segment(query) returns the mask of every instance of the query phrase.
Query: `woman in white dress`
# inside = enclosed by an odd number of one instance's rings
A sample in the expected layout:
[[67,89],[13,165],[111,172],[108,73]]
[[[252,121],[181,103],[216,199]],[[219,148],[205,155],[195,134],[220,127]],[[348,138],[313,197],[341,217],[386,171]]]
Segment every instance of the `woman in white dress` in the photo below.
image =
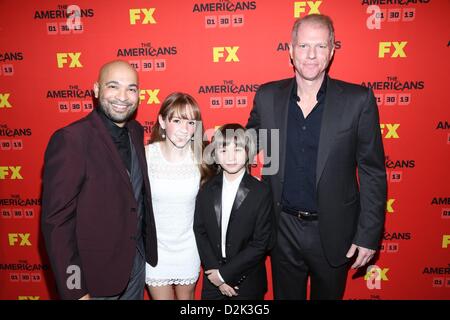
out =
[[202,162],[203,140],[202,142],[203,128],[199,106],[193,97],[187,94],[175,92],[168,96],[163,102],[158,115],[158,119],[152,129],[150,144],[145,147],[152,197],[152,202],[156,225],[158,249],[158,262],[155,268],[146,263],[146,281],[152,298],[156,300],[190,300],[194,299],[194,293],[200,270],[200,261],[193,230],[193,220],[196,196],[200,185],[211,175],[209,167]]

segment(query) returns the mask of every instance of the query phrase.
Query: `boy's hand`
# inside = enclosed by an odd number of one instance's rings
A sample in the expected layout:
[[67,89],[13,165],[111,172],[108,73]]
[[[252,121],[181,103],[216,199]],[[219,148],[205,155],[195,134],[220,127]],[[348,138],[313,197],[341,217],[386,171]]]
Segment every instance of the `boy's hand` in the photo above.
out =
[[222,294],[229,297],[235,296],[239,295],[237,293],[232,287],[225,283],[224,283],[220,285],[219,288]]
[[218,271],[218,269],[211,269],[204,272],[208,275],[208,279],[211,283],[217,287],[225,283],[219,278]]

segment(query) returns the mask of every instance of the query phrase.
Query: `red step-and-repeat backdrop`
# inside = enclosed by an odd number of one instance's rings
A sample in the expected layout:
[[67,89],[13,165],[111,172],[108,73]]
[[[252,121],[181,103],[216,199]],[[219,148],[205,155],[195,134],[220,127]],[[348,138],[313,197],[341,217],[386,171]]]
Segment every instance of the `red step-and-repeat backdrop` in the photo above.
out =
[[[379,257],[369,269],[350,271],[345,299],[450,299],[450,108],[446,86],[449,80],[449,22],[450,2],[446,0],[345,0],[302,1],[284,0],[227,1],[223,0],[85,1],[0,1],[0,299],[52,299],[57,297],[39,226],[43,154],[50,135],[57,129],[87,115],[93,108],[92,87],[101,64],[114,59],[125,59],[139,71],[141,101],[137,117],[149,133],[163,99],[172,91],[186,91],[199,101],[206,129],[230,122],[246,123],[257,87],[264,82],[294,76],[287,51],[292,25],[296,18],[312,13],[328,14],[333,18],[336,30],[336,52],[330,76],[374,88],[381,117],[380,127],[386,152],[386,168],[389,185],[385,230]],[[274,297],[270,286],[266,299]],[[195,293],[198,299],[201,286],[199,282]]]

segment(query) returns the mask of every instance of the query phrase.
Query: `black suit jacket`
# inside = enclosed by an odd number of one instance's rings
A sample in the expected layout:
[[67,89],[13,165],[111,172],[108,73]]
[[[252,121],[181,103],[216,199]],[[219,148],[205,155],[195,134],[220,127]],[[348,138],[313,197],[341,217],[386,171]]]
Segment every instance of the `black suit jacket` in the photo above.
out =
[[[197,245],[204,270],[218,269],[225,282],[232,286],[239,286],[239,294],[243,296],[263,295],[267,288],[267,281],[265,265],[266,254],[270,248],[271,239],[274,235],[274,220],[272,199],[268,186],[246,173],[243,177],[238,189],[233,205],[228,225],[226,239],[226,251],[227,261],[224,265],[220,263],[222,255],[221,242],[221,205],[223,174],[221,173],[213,178],[201,188],[197,196],[194,220],[194,229]],[[219,291],[216,287],[210,283],[205,275],[203,281],[203,291]]]
[[[125,289],[129,279],[136,252],[136,242],[133,238],[137,235],[137,206],[129,176],[111,137],[98,113],[94,111],[84,118],[55,132],[51,138],[45,154],[41,224],[48,254],[61,298],[66,299],[77,299],[88,293],[94,296],[108,296],[117,295]],[[145,208],[143,232],[146,258],[147,262],[154,266],[157,262],[156,232],[151,201],[151,196],[143,143],[143,128],[137,121],[133,120],[128,123],[129,133],[137,154],[144,181],[144,204]],[[79,267],[81,288],[70,290],[66,284],[68,278],[73,272],[68,273],[67,268],[72,265]]]
[[[370,89],[361,86],[327,78],[327,88],[319,142],[316,172],[316,184],[320,234],[326,256],[331,265],[338,266],[347,262],[346,254],[352,243],[371,249],[378,249],[385,218],[386,188],[386,176],[384,164],[384,154],[380,129],[378,110],[373,93]],[[279,129],[279,140],[271,141],[270,133],[267,140],[263,140],[261,147],[267,146],[264,151],[269,156],[278,151],[270,143],[279,143],[279,167],[275,174],[267,175],[270,164],[265,164],[263,168],[263,179],[269,182],[271,187],[277,214],[281,212],[281,199],[285,170],[287,119],[290,94],[296,79],[291,78],[265,84],[260,87],[255,95],[253,107],[246,128],[263,129]]]

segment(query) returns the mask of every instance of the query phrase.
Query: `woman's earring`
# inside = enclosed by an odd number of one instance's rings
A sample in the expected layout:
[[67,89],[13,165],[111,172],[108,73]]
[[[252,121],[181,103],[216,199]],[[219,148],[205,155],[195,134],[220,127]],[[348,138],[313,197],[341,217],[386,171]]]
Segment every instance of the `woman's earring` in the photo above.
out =
[[166,138],[165,129],[162,129],[162,135],[161,135],[164,140]]

